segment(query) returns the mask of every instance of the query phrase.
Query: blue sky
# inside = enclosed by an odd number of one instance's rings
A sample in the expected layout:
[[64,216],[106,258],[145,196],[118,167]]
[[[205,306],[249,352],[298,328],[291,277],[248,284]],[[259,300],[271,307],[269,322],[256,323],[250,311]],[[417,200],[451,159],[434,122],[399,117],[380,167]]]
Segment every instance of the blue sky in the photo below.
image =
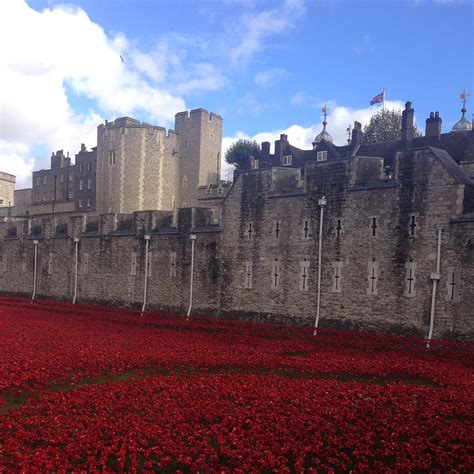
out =
[[440,110],[445,132],[460,118],[459,96],[463,89],[473,89],[473,2],[457,0],[407,0],[391,1],[287,0],[269,1],[235,0],[209,1],[93,0],[78,1],[4,0],[0,8],[0,37],[7,87],[3,86],[0,146],[0,169],[17,174],[20,187],[28,184],[27,177],[32,168],[46,167],[51,150],[63,148],[75,154],[81,142],[94,147],[96,126],[104,120],[126,115],[171,128],[174,114],[181,110],[202,107],[224,116],[224,148],[239,136],[273,140],[280,132],[287,132],[291,143],[307,148],[321,125],[321,105],[329,103],[329,130],[340,145],[345,139],[345,128],[356,119],[365,123],[377,108],[368,106],[371,98],[385,88],[389,106],[400,108],[405,100],[412,100],[420,129],[430,111]]

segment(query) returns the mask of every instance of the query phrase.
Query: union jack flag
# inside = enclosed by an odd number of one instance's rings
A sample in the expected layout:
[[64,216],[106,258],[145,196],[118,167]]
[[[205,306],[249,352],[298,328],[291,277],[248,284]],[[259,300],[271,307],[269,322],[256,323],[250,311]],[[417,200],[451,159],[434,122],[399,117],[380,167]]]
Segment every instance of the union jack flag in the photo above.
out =
[[370,102],[370,105],[373,105],[384,101],[384,92],[377,94]]

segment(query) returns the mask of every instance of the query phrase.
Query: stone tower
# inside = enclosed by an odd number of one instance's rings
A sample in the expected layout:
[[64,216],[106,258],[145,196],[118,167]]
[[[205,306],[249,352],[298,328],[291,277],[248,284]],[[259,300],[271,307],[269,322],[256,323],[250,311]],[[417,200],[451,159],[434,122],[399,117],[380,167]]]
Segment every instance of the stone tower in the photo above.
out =
[[179,138],[180,149],[179,172],[180,180],[177,195],[177,207],[186,207],[197,206],[197,187],[217,183],[220,178],[220,158],[222,142],[222,117],[199,107],[199,109],[177,113],[175,119],[175,128]]
[[175,210],[176,208],[197,205],[198,186],[216,183],[220,172],[219,168],[222,139],[222,117],[202,109],[177,113],[175,120],[175,130],[170,130],[140,122],[128,117],[119,118],[114,121],[99,125],[97,143],[97,213],[129,213],[142,210]]
[[0,172],[0,207],[10,207],[14,205],[14,191],[16,179],[17,178],[13,175],[7,173]]

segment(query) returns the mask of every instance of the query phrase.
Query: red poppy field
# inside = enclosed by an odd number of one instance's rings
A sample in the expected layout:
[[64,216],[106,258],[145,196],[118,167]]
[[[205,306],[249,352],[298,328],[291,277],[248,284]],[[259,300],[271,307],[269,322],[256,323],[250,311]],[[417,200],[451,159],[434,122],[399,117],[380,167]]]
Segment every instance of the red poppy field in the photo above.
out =
[[0,298],[0,472],[156,471],[161,472],[329,472],[448,471],[473,472],[474,464],[472,444],[473,422],[473,345],[450,342],[435,342],[428,351],[423,340],[323,329],[313,338],[311,328],[246,323],[194,316],[188,323],[182,316],[158,313],[145,314],[113,308],[106,308]]

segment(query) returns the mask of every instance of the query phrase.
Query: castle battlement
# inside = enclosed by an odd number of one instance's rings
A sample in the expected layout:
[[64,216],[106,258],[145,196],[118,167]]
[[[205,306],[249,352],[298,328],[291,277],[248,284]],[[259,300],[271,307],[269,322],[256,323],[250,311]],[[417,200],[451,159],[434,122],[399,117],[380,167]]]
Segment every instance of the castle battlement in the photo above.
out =
[[0,172],[0,180],[3,180],[12,183],[16,183],[16,176],[4,172]]

